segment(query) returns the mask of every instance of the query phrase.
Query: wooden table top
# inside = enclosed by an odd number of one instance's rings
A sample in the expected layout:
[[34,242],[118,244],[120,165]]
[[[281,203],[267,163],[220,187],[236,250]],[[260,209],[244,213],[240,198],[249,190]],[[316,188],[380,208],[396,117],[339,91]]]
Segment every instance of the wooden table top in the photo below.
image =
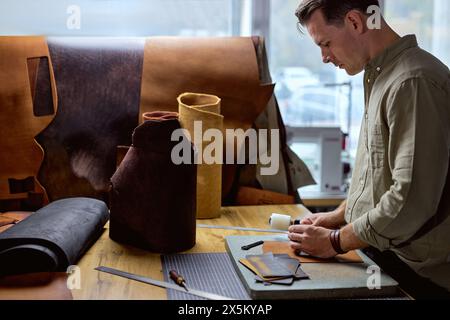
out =
[[[134,300],[160,300],[167,299],[166,289],[161,288],[96,271],[94,268],[101,265],[163,281],[163,275],[160,254],[152,253],[115,242],[109,238],[108,224],[105,230],[100,238],[89,250],[79,262],[81,281],[81,289],[72,289],[73,299],[105,300],[103,299]],[[197,220],[197,223],[202,224],[259,228],[269,229],[268,220],[272,213],[276,213],[290,215],[294,218],[306,215],[310,212],[302,205],[274,205],[268,206],[223,207],[221,217],[216,219]],[[224,237],[231,235],[252,235],[259,234],[254,232],[216,229],[207,229],[197,228],[197,237],[195,247],[183,253],[201,253],[226,252]]]

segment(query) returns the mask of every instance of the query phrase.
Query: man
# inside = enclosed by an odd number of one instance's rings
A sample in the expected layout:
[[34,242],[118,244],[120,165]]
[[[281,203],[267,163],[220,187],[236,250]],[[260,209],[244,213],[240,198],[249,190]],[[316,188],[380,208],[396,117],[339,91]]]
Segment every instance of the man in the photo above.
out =
[[373,5],[378,6],[378,0],[303,0],[295,14],[321,50],[324,63],[332,63],[337,67],[344,69],[350,75],[355,75],[364,70],[365,110],[351,186],[347,201],[333,212],[312,215],[302,220],[300,225],[290,227],[289,234],[292,248],[325,258],[354,249],[374,248],[372,257],[389,273],[397,271],[399,284],[417,298],[448,298],[450,287],[450,185],[449,177],[450,123],[450,73],[448,68],[433,56],[419,48],[415,36],[411,35],[402,38],[391,29],[383,19],[378,27],[374,28],[371,16]]

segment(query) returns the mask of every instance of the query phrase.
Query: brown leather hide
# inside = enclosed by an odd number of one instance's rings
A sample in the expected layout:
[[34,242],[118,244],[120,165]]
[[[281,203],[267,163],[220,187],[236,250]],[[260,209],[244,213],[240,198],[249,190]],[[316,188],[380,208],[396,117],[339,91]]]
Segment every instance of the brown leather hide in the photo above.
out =
[[266,106],[273,92],[274,85],[260,85],[258,66],[254,44],[251,38],[238,37],[234,38],[184,38],[160,37],[147,39],[145,47],[140,109],[141,113],[160,110],[177,111],[176,97],[185,92],[194,92],[215,95],[221,98],[222,111],[225,128],[241,128],[245,130],[251,127],[253,122]]
[[[0,37],[0,156],[0,210],[7,210],[11,208],[9,201],[19,201],[14,207],[18,209],[33,210],[48,202],[47,196],[43,187],[36,178],[44,156],[41,146],[35,141],[35,137],[53,120],[57,104],[56,89],[46,39],[42,37]],[[33,203],[27,202],[30,197],[34,198]],[[48,110],[38,110],[40,106]],[[44,99],[47,102],[41,103]]]
[[40,172],[40,178],[47,189],[51,200],[72,196],[95,196],[103,199],[109,185],[109,180],[116,168],[116,146],[121,145],[130,145],[132,132],[138,123],[139,101],[143,54],[143,39],[95,38],[49,38],[49,47],[54,67],[59,99],[59,111],[53,122],[38,138],[46,151],[46,157]]

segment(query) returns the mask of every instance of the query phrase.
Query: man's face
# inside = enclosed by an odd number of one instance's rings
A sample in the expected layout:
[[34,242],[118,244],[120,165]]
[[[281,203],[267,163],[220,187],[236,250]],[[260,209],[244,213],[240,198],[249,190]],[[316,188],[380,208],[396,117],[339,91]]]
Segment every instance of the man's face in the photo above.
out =
[[329,25],[325,20],[322,10],[318,9],[312,15],[306,25],[309,33],[317,45],[321,48],[324,63],[332,62],[335,66],[345,70],[350,75],[355,75],[363,70],[366,62],[364,58],[362,48],[358,44],[358,39],[354,37],[357,35],[351,29],[352,26],[346,23],[341,26]]

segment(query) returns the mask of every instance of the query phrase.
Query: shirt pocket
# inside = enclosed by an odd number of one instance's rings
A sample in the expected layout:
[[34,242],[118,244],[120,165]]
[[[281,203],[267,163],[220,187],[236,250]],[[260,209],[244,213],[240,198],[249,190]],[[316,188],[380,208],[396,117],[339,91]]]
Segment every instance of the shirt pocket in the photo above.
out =
[[385,143],[383,139],[382,128],[380,124],[376,124],[371,128],[369,137],[370,145],[370,154],[373,168],[381,168],[384,166],[385,154],[385,147],[386,149]]

